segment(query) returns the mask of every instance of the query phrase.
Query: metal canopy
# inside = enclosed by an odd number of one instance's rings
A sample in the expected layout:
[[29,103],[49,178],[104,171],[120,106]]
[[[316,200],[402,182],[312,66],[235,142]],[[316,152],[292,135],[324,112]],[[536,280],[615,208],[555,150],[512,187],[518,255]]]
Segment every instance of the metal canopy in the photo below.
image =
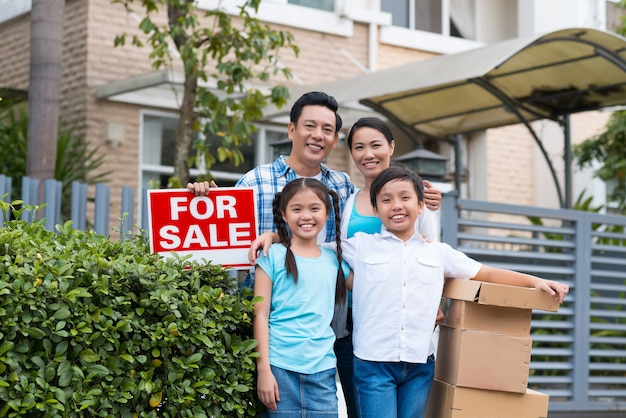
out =
[[[437,139],[450,138],[452,135],[525,122],[549,163],[560,196],[560,188],[550,161],[540,141],[528,123],[540,119],[549,119],[566,124],[568,114],[626,104],[626,40],[615,34],[587,28],[575,28],[561,30],[530,38],[518,38],[455,54],[445,55],[375,72],[292,91],[292,99],[307,91],[316,90],[326,92],[336,97],[340,104],[340,111],[346,108],[353,109],[355,102],[367,106],[387,117],[410,136],[418,134]],[[570,166],[566,175],[566,193],[570,192]],[[561,206],[568,207],[571,196],[561,197]],[[564,126],[566,137],[566,154],[569,149],[568,127]]]
[[501,43],[460,54],[444,56],[423,62],[420,72],[409,76],[405,71],[410,70],[411,65],[398,68],[401,73],[386,75],[392,80],[399,78],[417,78],[422,74],[435,74],[453,71],[457,74],[445,74],[433,77],[435,82],[425,86],[392,88],[385,93],[362,98],[360,102],[373,108],[397,122],[430,136],[439,138],[455,134],[546,118],[558,121],[563,115],[626,103],[626,41],[617,35],[586,29],[570,29],[554,32],[530,41],[521,39]]

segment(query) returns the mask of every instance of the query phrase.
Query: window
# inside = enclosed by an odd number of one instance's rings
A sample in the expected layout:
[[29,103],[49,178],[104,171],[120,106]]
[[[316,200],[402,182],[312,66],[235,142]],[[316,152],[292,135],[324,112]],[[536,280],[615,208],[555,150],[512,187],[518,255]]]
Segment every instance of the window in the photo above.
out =
[[297,5],[321,10],[333,12],[335,10],[334,5],[334,0],[288,0],[288,4]]
[[476,39],[475,18],[475,0],[381,0],[381,9],[392,14],[392,25],[401,27],[468,39]]
[[[173,114],[157,113],[145,113],[143,116],[141,154],[141,188],[158,186],[165,187],[173,172],[175,148],[175,136],[178,120],[177,116]],[[210,172],[216,178],[216,182],[222,186],[233,186],[242,175],[257,165],[270,161],[272,156],[272,150],[269,144],[286,136],[286,129],[281,129],[260,127],[253,136],[250,143],[241,147],[244,157],[244,162],[237,167],[229,162],[217,162],[211,167]],[[194,166],[190,168],[190,174],[191,180],[204,173],[203,168]],[[221,143],[219,139],[208,141],[211,152],[215,155],[217,148]],[[192,144],[191,152],[194,153]]]

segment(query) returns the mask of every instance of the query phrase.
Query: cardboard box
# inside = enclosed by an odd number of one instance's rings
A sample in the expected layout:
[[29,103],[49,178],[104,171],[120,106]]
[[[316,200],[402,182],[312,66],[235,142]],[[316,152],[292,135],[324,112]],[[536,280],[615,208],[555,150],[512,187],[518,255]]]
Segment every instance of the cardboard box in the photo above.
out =
[[534,309],[557,312],[559,305],[554,299],[554,296],[537,289],[488,283],[478,281],[470,280],[447,279],[444,287],[443,296],[450,299],[464,300],[489,305],[527,309]]
[[456,300],[452,299],[450,301],[443,325],[453,328],[480,330],[503,334],[518,336],[530,336],[532,309],[512,308],[480,304],[462,300]]
[[512,392],[524,393],[527,389],[532,343],[532,338],[491,333],[483,331],[459,329],[441,326],[440,331],[435,372],[435,377],[440,380],[456,386]]
[[484,390],[472,388],[456,387],[447,383],[435,380],[432,387],[425,418],[546,418],[548,414],[549,396],[529,389],[524,394]]

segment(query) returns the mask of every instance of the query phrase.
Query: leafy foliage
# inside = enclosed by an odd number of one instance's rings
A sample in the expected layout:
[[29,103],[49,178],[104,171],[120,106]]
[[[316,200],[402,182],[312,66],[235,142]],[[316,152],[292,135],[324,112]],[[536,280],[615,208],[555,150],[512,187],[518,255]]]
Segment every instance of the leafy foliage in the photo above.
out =
[[[621,25],[616,28],[615,27],[615,32],[623,36],[626,36],[626,14],[625,14],[620,17]],[[626,0],[621,0],[617,2],[616,7],[620,8],[621,9],[626,9]]]
[[25,108],[19,110],[11,111],[3,107],[0,111],[0,147],[3,151],[0,154],[0,173],[12,178],[16,178],[24,176],[26,172],[27,140],[27,120]]
[[57,141],[57,154],[55,168],[55,179],[60,181],[62,185],[62,206],[61,210],[66,220],[69,219],[71,211],[70,203],[71,201],[71,184],[75,181],[90,185],[105,182],[111,171],[97,173],[104,161],[104,154],[99,153],[99,147],[90,147],[82,135],[77,135],[72,127],[61,126],[59,130]]
[[164,260],[151,253],[141,237],[112,241],[101,235],[72,228],[69,222],[57,228],[57,233],[46,231],[41,218],[31,224],[15,220],[6,222],[0,233],[0,416],[53,417],[219,417],[256,416],[254,397],[255,342],[251,337],[252,301],[236,292],[232,282],[220,266],[187,262],[183,259]]
[[[172,66],[174,59],[169,44],[174,44],[184,68],[184,93],[181,101],[174,168],[174,175],[179,183],[185,184],[189,176],[189,166],[202,155],[208,169],[217,159],[221,162],[228,160],[237,165],[244,159],[239,147],[250,142],[250,136],[256,129],[252,122],[260,118],[264,107],[270,102],[278,107],[285,105],[289,97],[287,87],[275,85],[265,91],[251,84],[260,82],[267,84],[272,75],[281,74],[288,79],[292,76],[290,70],[281,66],[279,62],[279,52],[286,47],[297,55],[299,51],[290,32],[273,30],[267,25],[261,23],[256,17],[261,0],[247,0],[239,8],[239,13],[236,20],[225,10],[218,8],[202,12],[198,9],[196,0],[141,0],[144,17],[138,27],[147,37],[146,43],[152,48],[150,58],[155,69]],[[220,138],[221,143],[216,156],[210,154],[205,140],[196,141],[196,156],[188,157],[193,132],[202,132],[205,139]],[[114,42],[116,46],[124,46],[129,38],[132,45],[143,47],[145,42],[139,37],[124,33],[117,36]],[[127,11],[132,12],[132,6],[140,1],[133,0],[110,0],[125,6]],[[167,23],[159,24],[158,12],[167,9]],[[215,88],[210,89],[200,85],[199,81],[214,83]]]
[[626,111],[618,111],[613,113],[607,123],[605,131],[578,144],[573,146],[573,155],[578,164],[581,168],[590,166],[597,161],[601,161],[601,166],[595,172],[595,176],[605,181],[612,181],[616,185],[609,196],[609,198],[617,203],[622,213],[626,208]]
[[[626,111],[621,110],[613,113],[606,125],[605,131],[582,142],[572,147],[572,156],[580,168],[588,167],[599,161],[601,165],[593,175],[605,181],[609,181],[615,186],[607,197],[618,205],[618,212],[626,213]],[[614,31],[621,35],[626,37],[626,13],[620,17],[621,23]],[[621,9],[626,9],[626,0],[622,0],[615,5]]]
[[[110,171],[97,173],[104,160],[104,155],[99,153],[99,147],[90,147],[88,142],[84,141],[84,136],[76,134],[73,128],[66,125],[61,124],[57,138],[57,151],[54,178],[62,183],[62,206],[61,210],[64,217],[68,220],[71,209],[71,183],[76,180],[86,184],[94,184],[106,181]],[[0,155],[0,173],[13,178],[12,196],[21,196],[21,183],[16,180],[26,175],[28,115],[25,107],[12,107],[10,108],[1,108],[0,121],[0,147],[3,151]]]

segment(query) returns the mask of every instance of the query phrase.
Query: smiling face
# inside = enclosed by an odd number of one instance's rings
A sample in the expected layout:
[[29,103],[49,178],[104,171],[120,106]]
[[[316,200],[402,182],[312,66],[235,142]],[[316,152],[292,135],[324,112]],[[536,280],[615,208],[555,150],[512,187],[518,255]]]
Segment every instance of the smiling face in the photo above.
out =
[[390,163],[390,159],[393,153],[395,145],[394,141],[389,142],[385,136],[379,130],[369,127],[361,127],[352,134],[351,154],[355,164],[367,181],[372,179],[383,170],[389,167]]
[[288,133],[289,137],[292,141],[292,150],[289,158],[295,160],[296,165],[301,165],[309,167],[319,166],[337,144],[338,136],[336,130],[336,116],[334,112],[327,107],[316,105],[307,105],[302,108],[302,113],[296,122],[290,122],[288,128]]
[[415,189],[415,185],[409,180],[398,179],[390,181],[383,185],[380,191],[376,196],[376,206],[373,212],[379,217],[386,228],[404,241],[408,240],[415,232],[415,223],[419,214],[423,211],[424,205],[423,201],[419,202],[417,193]]
[[319,233],[322,229],[329,215],[327,208],[315,191],[310,188],[306,188],[299,191],[289,200],[282,215],[292,234],[292,239],[312,240],[316,240]]

